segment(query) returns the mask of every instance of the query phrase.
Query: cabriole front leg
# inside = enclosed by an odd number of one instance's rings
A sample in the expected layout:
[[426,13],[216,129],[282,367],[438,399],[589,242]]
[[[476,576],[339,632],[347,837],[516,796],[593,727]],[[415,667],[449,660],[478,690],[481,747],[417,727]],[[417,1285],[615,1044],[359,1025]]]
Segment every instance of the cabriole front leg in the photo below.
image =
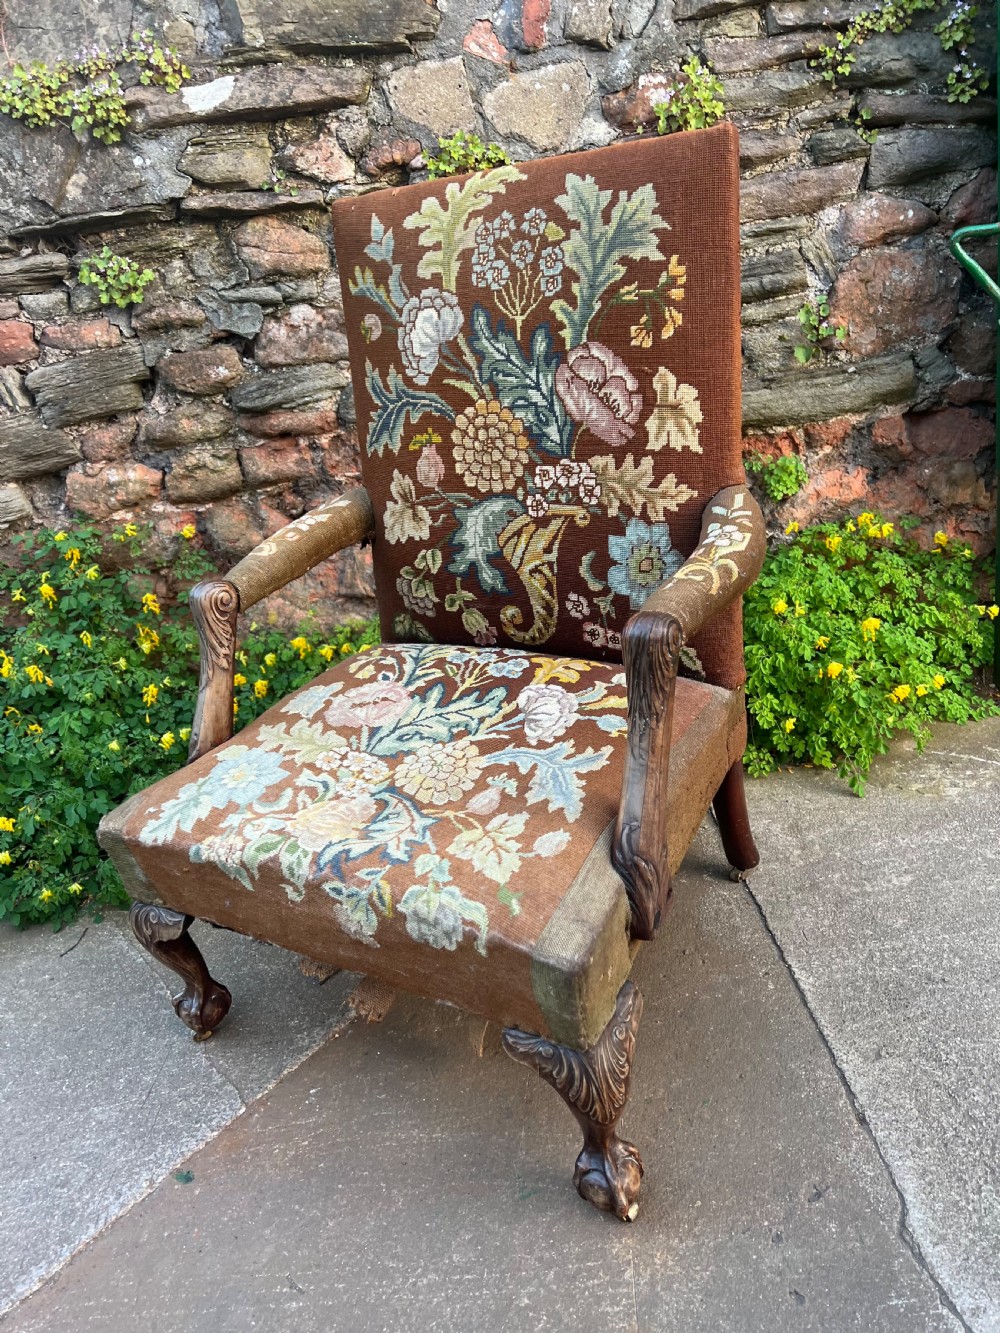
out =
[[138,941],[152,956],[179,975],[185,983],[185,990],[172,1000],[177,1016],[193,1031],[195,1041],[207,1041],[228,1013],[232,1000],[230,991],[211,977],[201,953],[189,934],[189,928],[195,918],[161,906],[134,902],[129,913],[129,922]]
[[618,994],[614,1015],[594,1046],[585,1051],[577,1051],[515,1029],[505,1029],[502,1039],[504,1050],[514,1059],[529,1066],[554,1087],[576,1117],[584,1133],[584,1146],[575,1163],[574,1184],[581,1196],[600,1210],[611,1212],[624,1221],[633,1221],[638,1211],[637,1198],[644,1166],[636,1146],[618,1137],[616,1127],[628,1098],[636,1034],[643,1003],[641,994],[631,981],[627,981]]

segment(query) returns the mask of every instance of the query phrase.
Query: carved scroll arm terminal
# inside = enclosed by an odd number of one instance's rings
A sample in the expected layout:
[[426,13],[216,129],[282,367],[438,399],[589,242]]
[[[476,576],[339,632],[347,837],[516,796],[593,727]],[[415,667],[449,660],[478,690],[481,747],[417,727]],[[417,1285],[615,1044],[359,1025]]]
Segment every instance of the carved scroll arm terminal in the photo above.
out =
[[200,639],[201,662],[198,699],[191,732],[188,763],[230,738],[233,728],[233,690],[237,616],[270,594],[293,581],[331,555],[371,536],[375,528],[371,498],[362,486],[307,513],[256,547],[230,571],[227,577],[206,580],[191,590],[190,605]]
[[704,510],[700,544],[675,574],[658,588],[626,625],[622,641],[629,702],[627,752],[612,854],[614,865],[625,884],[632,911],[631,935],[637,939],[653,939],[669,894],[669,866],[667,842],[667,786],[674,688],[682,646],[755,580],[763,562],[766,534],[761,511],[745,486],[733,486],[720,491]]

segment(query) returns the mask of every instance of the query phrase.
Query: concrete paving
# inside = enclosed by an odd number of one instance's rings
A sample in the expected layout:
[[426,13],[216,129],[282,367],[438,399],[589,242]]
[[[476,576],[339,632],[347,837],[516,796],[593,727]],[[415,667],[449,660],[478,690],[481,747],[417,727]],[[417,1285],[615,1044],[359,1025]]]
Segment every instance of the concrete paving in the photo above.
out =
[[[677,904],[659,942],[641,953],[635,976],[647,998],[624,1132],[639,1144],[648,1163],[638,1222],[627,1228],[588,1209],[570,1186],[578,1131],[551,1089],[500,1053],[495,1032],[453,1010],[401,996],[383,1025],[344,1024],[345,978],[317,987],[302,980],[288,956],[212,931],[204,944],[215,972],[238,993],[231,1017],[210,1044],[193,1045],[168,1009],[157,967],[113,935],[96,935],[108,952],[64,970],[89,942],[55,961],[76,935],[55,937],[44,1004],[24,996],[45,969],[17,959],[26,939],[0,937],[1,998],[17,1012],[3,1027],[7,1067],[27,1072],[30,1090],[1,1106],[6,1142],[21,1146],[0,1190],[4,1220],[11,1179],[20,1222],[0,1234],[3,1268],[21,1289],[134,1199],[138,1201],[1,1322],[3,1333],[191,1333],[371,1331],[663,1330],[668,1333],[1000,1329],[997,1103],[997,834],[1000,806],[1000,723],[943,731],[923,758],[901,749],[879,766],[868,799],[857,802],[828,775],[798,771],[751,785],[751,802],[765,861],[749,888],[723,880],[715,830],[704,827],[677,885]],[[327,1032],[335,1035],[261,1096],[260,1092]],[[186,1155],[184,1176],[167,1174]]]

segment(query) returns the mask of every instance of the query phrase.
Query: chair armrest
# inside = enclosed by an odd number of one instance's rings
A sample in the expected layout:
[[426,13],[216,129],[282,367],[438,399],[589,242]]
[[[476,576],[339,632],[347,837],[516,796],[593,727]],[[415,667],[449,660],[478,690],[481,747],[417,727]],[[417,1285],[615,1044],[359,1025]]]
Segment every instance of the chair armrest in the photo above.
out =
[[669,863],[667,843],[667,790],[674,690],[682,646],[711,618],[743,592],[759,574],[765,553],[766,533],[761,511],[744,485],[722,489],[704,510],[700,544],[676,573],[655,591],[624,627],[623,652],[628,694],[628,737],[621,798],[612,851],[613,863],[625,884],[632,910],[632,938],[651,939],[655,935],[669,892]]
[[237,615],[319,564],[323,559],[368,537],[375,530],[371,500],[362,486],[309,512],[257,546],[232,569],[227,577],[206,580],[192,588],[189,600],[200,641],[200,672],[199,689],[189,746],[188,763],[230,738],[233,731],[233,702]]

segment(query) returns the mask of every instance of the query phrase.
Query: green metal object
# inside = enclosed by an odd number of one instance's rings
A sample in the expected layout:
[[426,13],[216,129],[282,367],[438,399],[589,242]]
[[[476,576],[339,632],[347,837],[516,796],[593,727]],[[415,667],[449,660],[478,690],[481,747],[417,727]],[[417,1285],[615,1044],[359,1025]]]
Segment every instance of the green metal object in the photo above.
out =
[[[963,242],[991,237],[1000,238],[1000,223],[964,227],[956,231],[951,238],[950,247],[952,253],[958,261],[991,296],[998,305],[997,388],[997,398],[1000,403],[1000,286],[963,247]],[[1000,600],[1000,420],[998,426],[995,439],[997,486],[997,502],[996,545],[994,575],[994,600]],[[994,622],[993,678],[996,685],[1000,686],[1000,616]]]

